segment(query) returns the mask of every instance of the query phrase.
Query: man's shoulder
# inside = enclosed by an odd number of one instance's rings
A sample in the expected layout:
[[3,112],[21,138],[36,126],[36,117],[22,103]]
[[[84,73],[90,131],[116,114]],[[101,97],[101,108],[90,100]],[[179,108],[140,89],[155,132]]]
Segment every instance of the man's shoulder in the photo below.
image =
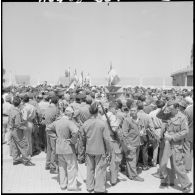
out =
[[189,106],[184,110],[187,112],[193,112],[193,105],[191,105]]
[[183,113],[179,111],[176,116],[176,119],[184,120],[187,119],[186,115]]

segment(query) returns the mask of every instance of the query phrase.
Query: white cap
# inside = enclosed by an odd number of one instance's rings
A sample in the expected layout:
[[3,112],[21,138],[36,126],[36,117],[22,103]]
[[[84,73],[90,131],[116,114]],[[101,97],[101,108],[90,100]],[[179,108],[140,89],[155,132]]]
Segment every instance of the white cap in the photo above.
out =
[[189,104],[193,104],[193,100],[190,96],[186,96],[188,97],[185,97],[186,102]]
[[74,113],[74,111],[72,107],[68,106],[65,110],[65,112],[72,113]]

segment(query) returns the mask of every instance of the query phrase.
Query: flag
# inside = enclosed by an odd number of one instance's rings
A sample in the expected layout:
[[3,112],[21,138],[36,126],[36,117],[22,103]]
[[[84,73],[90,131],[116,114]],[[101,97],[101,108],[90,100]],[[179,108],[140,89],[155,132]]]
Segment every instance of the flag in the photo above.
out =
[[91,80],[89,72],[86,77],[86,82],[90,87],[91,84]]
[[78,78],[76,69],[75,70],[74,75],[74,79],[77,83],[78,82]]
[[108,73],[108,83],[109,87],[111,85],[117,85],[120,81],[120,79],[118,75],[114,69],[113,68],[111,63],[110,68],[110,69]]
[[69,77],[69,72],[66,68],[65,73],[65,77]]
[[76,81],[75,80],[70,84],[69,89],[74,89],[75,87]]

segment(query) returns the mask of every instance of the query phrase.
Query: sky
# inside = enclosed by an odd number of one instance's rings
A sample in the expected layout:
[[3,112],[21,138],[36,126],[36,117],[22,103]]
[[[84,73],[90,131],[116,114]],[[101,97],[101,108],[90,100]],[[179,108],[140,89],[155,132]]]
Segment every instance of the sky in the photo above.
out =
[[108,7],[107,3],[87,2],[78,3],[72,2],[57,3],[3,2],[2,18],[3,61],[3,65],[7,73],[29,75],[35,80],[53,82],[65,74],[65,69],[70,67],[72,74],[76,68],[78,73],[84,70],[84,74],[90,73],[91,78],[106,77],[111,63],[120,77],[169,77],[173,71],[187,67],[190,63],[190,58],[193,41],[193,1],[187,2],[111,2]]

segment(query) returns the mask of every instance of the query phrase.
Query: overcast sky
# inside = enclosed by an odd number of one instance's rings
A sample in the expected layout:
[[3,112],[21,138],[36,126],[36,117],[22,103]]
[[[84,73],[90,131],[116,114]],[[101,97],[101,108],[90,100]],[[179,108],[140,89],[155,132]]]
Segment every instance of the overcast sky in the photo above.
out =
[[119,76],[128,77],[155,77],[169,77],[171,73],[189,65],[192,45],[193,41],[193,1],[190,2],[128,2],[112,3],[108,6],[104,3],[63,3],[3,3],[3,57],[4,67],[8,73],[10,70],[15,74],[28,74],[37,79],[52,82],[56,81],[59,77],[64,75],[65,69],[70,66],[72,73],[76,67],[78,73],[82,70],[91,74],[91,77],[103,77],[107,75],[109,65],[111,61]]

